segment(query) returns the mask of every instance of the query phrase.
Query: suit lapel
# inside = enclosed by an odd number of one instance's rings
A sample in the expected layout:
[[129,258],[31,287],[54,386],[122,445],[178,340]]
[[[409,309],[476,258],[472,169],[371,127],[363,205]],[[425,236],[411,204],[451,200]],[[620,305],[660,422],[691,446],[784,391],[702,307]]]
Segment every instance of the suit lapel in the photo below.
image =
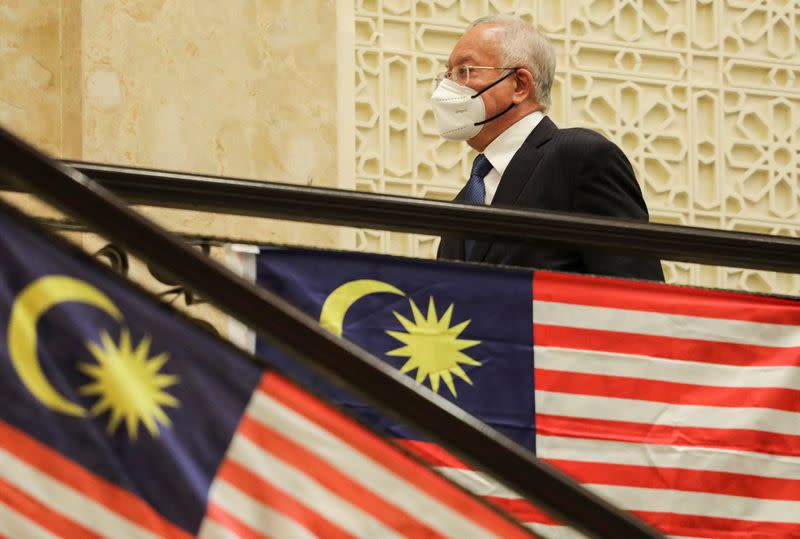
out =
[[523,188],[532,175],[542,156],[541,146],[551,139],[557,127],[546,115],[530,134],[511,160],[502,177],[491,205],[513,205],[518,198]]
[[[511,160],[503,175],[491,204],[493,206],[511,206],[515,204],[524,187],[531,178],[543,154],[541,147],[550,140],[557,129],[556,125],[545,115],[540,122],[533,130]],[[468,260],[479,262],[484,260],[494,241],[490,240],[476,241]]]

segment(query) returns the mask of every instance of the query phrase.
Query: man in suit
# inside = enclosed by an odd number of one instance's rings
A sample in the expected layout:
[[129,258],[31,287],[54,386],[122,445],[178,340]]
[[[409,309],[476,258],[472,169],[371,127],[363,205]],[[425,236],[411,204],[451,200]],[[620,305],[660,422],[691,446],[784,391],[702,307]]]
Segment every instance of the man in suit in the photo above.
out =
[[[516,17],[496,16],[479,19],[473,23],[454,47],[431,101],[438,128],[443,138],[465,141],[478,152],[469,181],[456,198],[455,202],[521,207],[589,214],[648,221],[648,212],[630,163],[618,147],[598,133],[585,129],[560,129],[546,116],[555,69],[555,54],[552,46],[541,33]],[[656,280],[664,280],[660,260],[619,255],[598,250],[543,242],[510,240],[476,241],[456,235],[443,235],[436,258]]]

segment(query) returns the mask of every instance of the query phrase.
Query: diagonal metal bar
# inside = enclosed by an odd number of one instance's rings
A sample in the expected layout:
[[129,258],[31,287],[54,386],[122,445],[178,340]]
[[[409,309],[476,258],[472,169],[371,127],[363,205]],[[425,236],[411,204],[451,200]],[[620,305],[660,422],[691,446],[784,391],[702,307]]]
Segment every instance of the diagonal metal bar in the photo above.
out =
[[[325,331],[312,319],[270,292],[244,280],[201,254],[174,235],[141,216],[105,189],[75,170],[51,160],[0,127],[0,175],[29,190],[71,217],[86,223],[148,263],[168,273],[233,317],[249,325],[272,343],[385,410],[410,426],[441,442],[477,468],[485,470],[507,486],[559,519],[592,536],[608,538],[653,538],[662,536],[645,524],[598,497],[564,474],[541,462],[531,454],[431,391],[417,386],[412,380],[360,348]],[[359,377],[346,377],[344,373],[359,372]]]

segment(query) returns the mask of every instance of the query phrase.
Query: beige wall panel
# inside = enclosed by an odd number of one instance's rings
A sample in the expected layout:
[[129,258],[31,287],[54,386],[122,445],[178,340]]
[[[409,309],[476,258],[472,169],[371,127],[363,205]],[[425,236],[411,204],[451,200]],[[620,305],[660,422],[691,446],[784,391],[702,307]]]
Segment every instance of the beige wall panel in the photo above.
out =
[[42,0],[37,2],[15,2],[4,5],[0,13],[0,104],[0,122],[48,151],[60,152],[60,99],[61,87],[59,77],[60,44],[57,37],[59,33],[59,12],[48,8],[48,2]]
[[[83,0],[84,160],[88,160],[329,187],[338,185],[337,153],[336,26],[335,3],[312,0],[231,0],[223,4],[207,0]],[[308,225],[249,220],[222,216],[150,209],[146,213],[173,229],[266,241],[291,242],[330,246],[339,240],[339,230]]]
[[[80,82],[80,0],[51,1],[45,0],[1,0],[0,5],[0,124],[55,157],[80,158],[82,137]],[[54,218],[61,215],[31,196],[3,194],[2,198],[34,214]]]
[[206,0],[157,0],[143,1],[83,0],[84,35],[85,158],[96,161],[133,163],[140,165],[226,175],[335,186],[336,124],[335,18],[332,5],[310,0],[231,0],[223,4]]
[[80,52],[74,39],[80,32],[78,0],[49,1],[45,0],[2,0],[0,4],[0,124],[30,141],[38,147],[56,156],[78,156],[80,152],[80,101],[77,97]]

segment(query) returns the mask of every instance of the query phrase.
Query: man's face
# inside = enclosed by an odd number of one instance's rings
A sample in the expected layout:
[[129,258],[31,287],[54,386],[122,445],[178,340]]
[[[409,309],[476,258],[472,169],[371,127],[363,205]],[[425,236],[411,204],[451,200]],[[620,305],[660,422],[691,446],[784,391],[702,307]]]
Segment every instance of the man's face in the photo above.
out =
[[[480,24],[466,32],[457,43],[453,49],[448,60],[448,68],[451,69],[461,65],[468,65],[497,67],[501,66],[499,43],[504,31],[501,27],[490,24]],[[513,89],[513,75],[485,92],[480,97],[484,103],[487,119],[505,110],[511,104]],[[466,85],[477,92],[491,84],[507,72],[500,70],[488,70],[477,69],[471,70],[469,80]],[[497,126],[489,121],[477,136],[469,141],[471,145],[474,139],[484,138],[489,134],[491,140],[497,135],[487,131],[494,131]]]

